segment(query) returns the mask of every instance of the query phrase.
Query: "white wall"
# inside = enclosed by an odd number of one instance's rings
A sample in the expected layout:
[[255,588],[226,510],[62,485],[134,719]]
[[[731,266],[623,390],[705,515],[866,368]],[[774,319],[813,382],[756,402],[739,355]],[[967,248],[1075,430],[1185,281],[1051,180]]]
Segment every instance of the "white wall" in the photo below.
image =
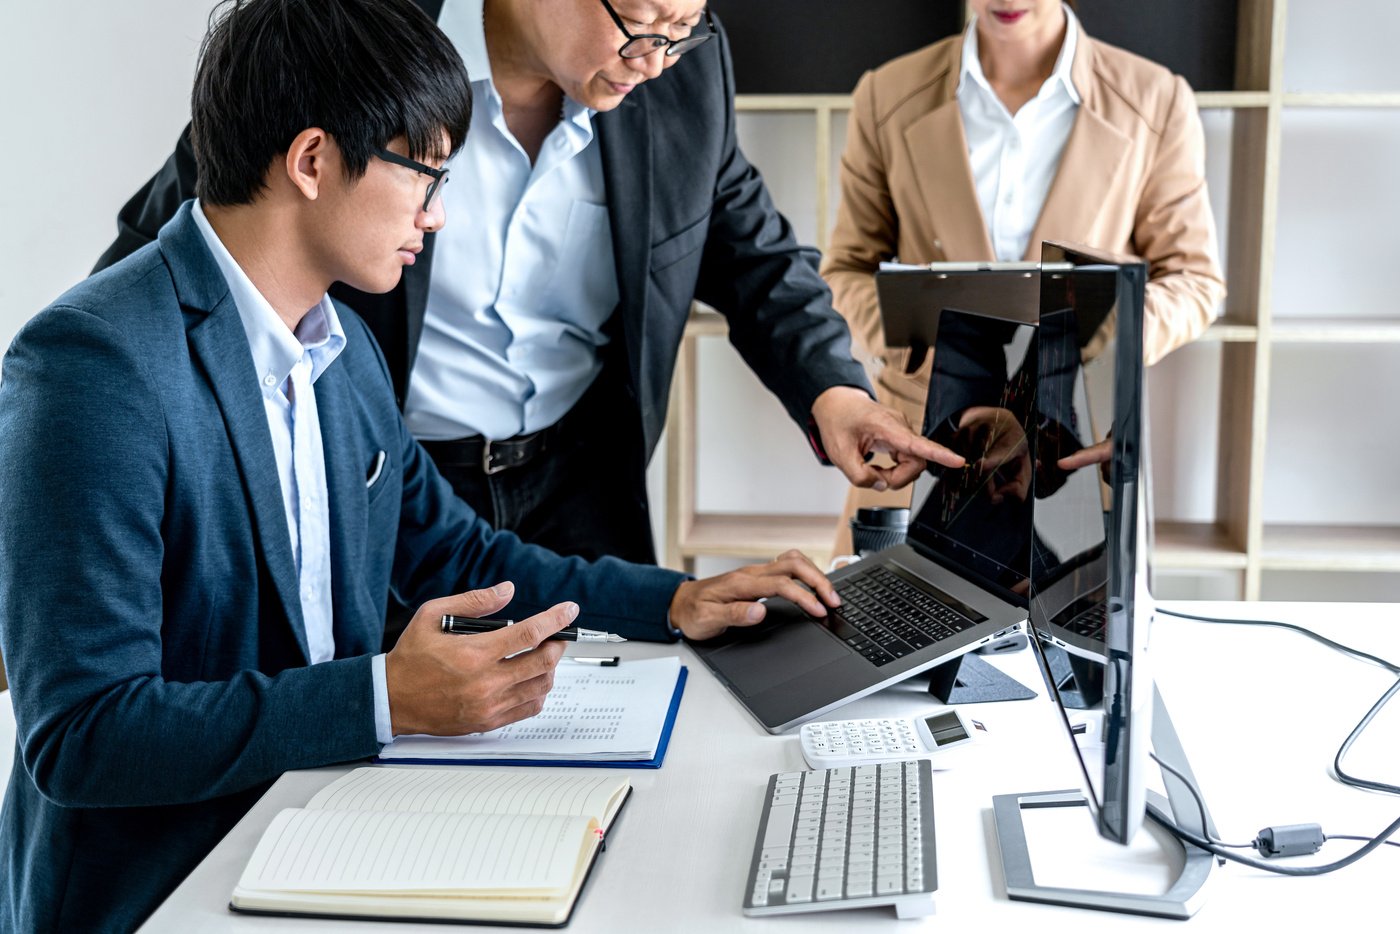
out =
[[188,117],[188,99],[198,44],[203,35],[210,5],[202,0],[136,0],[130,3],[95,0],[5,1],[0,8],[0,126],[5,127],[0,162],[0,346],[6,346],[26,320],[84,276],[114,236],[117,209],[162,164]]

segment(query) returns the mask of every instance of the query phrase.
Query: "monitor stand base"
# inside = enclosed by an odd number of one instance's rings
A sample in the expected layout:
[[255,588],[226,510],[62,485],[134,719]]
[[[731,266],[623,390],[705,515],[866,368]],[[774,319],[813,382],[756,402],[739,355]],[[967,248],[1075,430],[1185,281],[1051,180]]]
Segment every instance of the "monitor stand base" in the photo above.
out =
[[[1021,813],[1023,809],[1086,806],[1085,798],[1077,791],[999,795],[993,797],[993,810],[1007,892],[1011,899],[1184,920],[1192,916],[1204,901],[1202,889],[1216,864],[1214,856],[1206,851],[1172,838],[1166,845],[1179,845],[1184,851],[1184,864],[1179,875],[1166,892],[1159,895],[1043,886],[1035,882]],[[1170,812],[1166,799],[1154,792],[1148,791],[1148,811],[1159,816]]]

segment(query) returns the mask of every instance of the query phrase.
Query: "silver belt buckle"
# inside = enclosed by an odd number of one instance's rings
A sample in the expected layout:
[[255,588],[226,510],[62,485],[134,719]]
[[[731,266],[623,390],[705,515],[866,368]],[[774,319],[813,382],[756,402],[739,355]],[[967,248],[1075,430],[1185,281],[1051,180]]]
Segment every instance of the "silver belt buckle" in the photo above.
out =
[[491,459],[492,455],[493,441],[490,439],[484,439],[481,467],[485,475],[491,476],[501,472],[507,469],[509,465],[505,464],[497,466],[493,465]]

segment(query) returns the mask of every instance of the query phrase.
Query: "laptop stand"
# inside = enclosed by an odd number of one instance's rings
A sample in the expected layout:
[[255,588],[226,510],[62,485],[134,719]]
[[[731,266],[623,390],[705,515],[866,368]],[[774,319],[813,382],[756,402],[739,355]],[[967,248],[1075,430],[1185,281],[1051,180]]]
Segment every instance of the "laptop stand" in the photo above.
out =
[[934,667],[928,671],[930,678],[928,692],[947,705],[1030,699],[1036,697],[1036,693],[975,654],[965,654],[959,658]]

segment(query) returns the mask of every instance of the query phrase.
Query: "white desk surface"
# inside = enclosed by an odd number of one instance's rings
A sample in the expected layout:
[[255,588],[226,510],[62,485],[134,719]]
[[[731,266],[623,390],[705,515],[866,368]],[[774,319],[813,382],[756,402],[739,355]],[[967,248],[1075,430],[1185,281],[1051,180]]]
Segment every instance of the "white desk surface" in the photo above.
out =
[[[1283,630],[1203,624],[1159,616],[1151,641],[1155,676],[1224,840],[1245,843],[1265,826],[1316,822],[1328,833],[1372,835],[1400,815],[1400,798],[1347,788],[1328,777],[1335,749],[1393,680],[1385,671]],[[680,652],[691,675],[664,768],[628,771],[636,791],[582,896],[569,929],[575,932],[684,932],[896,929],[892,908],[744,918],[740,905],[767,778],[771,773],[804,768],[795,735],[767,735],[685,647],[631,643],[620,648],[626,659]],[[1005,895],[990,809],[992,795],[1078,787],[1078,766],[1028,651],[995,659],[997,664],[1037,690],[1037,700],[965,707],[992,732],[972,757],[934,776],[939,887],[934,917],[898,923],[898,930],[1082,932],[1166,929],[1181,922],[1011,901]],[[1189,923],[1194,931],[1338,930],[1388,914],[1400,868],[1400,848],[1383,847],[1350,867],[1317,878],[1287,878],[1232,864],[1214,874],[1204,906]],[[227,900],[260,834],[279,808],[303,806],[316,791],[352,766],[286,773],[149,920],[143,933],[377,931],[384,926],[365,922],[267,918],[233,914]],[[1166,877],[1164,862],[1145,830],[1127,850],[1098,840],[1084,811],[1061,809],[1028,825],[1038,882],[1086,886],[1105,878],[1072,867],[1083,864],[1145,881]],[[1165,606],[1195,613],[1276,619],[1300,624],[1400,664],[1400,605],[1173,603]],[[1353,775],[1400,782],[1400,703],[1399,699],[1377,718],[1344,765]],[[859,701],[828,717],[913,715],[937,707],[925,693],[902,686]],[[1334,840],[1311,860],[1336,860],[1357,844]],[[441,925],[404,924],[395,928],[440,933]]]

